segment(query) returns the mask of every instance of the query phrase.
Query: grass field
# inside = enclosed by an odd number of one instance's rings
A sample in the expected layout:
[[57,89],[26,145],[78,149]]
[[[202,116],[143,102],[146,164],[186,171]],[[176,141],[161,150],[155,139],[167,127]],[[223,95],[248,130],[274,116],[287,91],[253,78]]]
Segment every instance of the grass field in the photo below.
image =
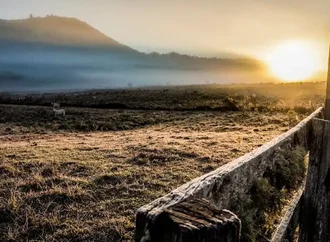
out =
[[[249,99],[246,93],[243,100],[239,94],[236,100],[228,89],[219,89],[211,95],[214,100],[230,100],[221,107],[231,107],[233,103],[238,108],[232,111],[223,111],[216,111],[212,108],[202,111],[197,108],[205,105],[197,95],[189,97],[189,102],[197,104],[190,111],[184,110],[132,110],[128,109],[114,110],[94,108],[87,102],[65,108],[68,115],[64,118],[55,118],[45,96],[37,102],[33,101],[27,106],[13,105],[12,101],[19,102],[23,100],[3,95],[6,105],[0,105],[0,218],[0,241],[24,241],[28,240],[57,241],[131,241],[134,230],[134,218],[136,210],[141,206],[169,192],[187,181],[210,171],[248,152],[290,128],[321,102],[322,94],[313,97],[310,84],[298,84],[294,87],[287,85],[282,92],[295,91],[297,100],[282,100],[280,96],[271,96],[266,89],[263,95],[256,89],[249,90]],[[145,103],[163,103],[163,109],[170,107],[167,98],[155,95],[159,92],[157,88],[154,95],[148,94]],[[250,109],[244,108],[243,104],[252,98],[256,92],[258,98]],[[321,84],[316,83],[314,89],[322,89]],[[178,98],[181,107],[185,99]],[[205,100],[211,100],[207,94]],[[101,103],[99,95],[96,100]],[[298,90],[299,85],[303,91]],[[151,102],[150,98],[156,99]]]
[[139,88],[110,90],[97,90],[73,93],[41,94],[18,94],[14,95],[5,93],[0,94],[0,104],[16,104],[50,106],[51,101],[60,101],[62,106],[87,107],[113,109],[129,109],[152,110],[203,111],[235,111],[239,110],[254,111],[262,111],[267,112],[275,110],[286,112],[293,109],[301,113],[312,111],[315,107],[323,103],[325,95],[325,82],[319,82],[315,83],[293,83],[271,84],[257,84],[215,85],[177,86],[146,88],[144,89]]

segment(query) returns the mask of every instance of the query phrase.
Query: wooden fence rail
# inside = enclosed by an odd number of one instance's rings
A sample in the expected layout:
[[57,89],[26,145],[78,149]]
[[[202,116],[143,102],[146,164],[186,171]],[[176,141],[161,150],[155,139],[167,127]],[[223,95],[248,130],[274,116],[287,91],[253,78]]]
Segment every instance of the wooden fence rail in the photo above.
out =
[[289,205],[285,215],[280,223],[272,237],[271,242],[292,241],[294,241],[294,237],[297,226],[298,227],[300,219],[301,208],[303,191],[304,191],[303,186],[297,193]]
[[[272,158],[277,150],[297,146],[295,145],[303,146],[306,150],[310,150],[312,142],[315,138],[312,134],[312,119],[322,117],[322,108],[321,107],[293,128],[257,149],[211,172],[193,180],[187,183],[168,194],[142,207],[137,212],[136,219],[135,242],[157,242],[161,241],[172,242],[187,242],[192,240],[185,240],[182,236],[188,227],[194,227],[195,234],[200,234],[200,229],[207,227],[213,230],[214,235],[213,240],[202,239],[193,241],[201,241],[208,242],[219,241],[236,242],[240,239],[235,237],[229,237],[223,233],[223,237],[219,236],[219,229],[224,228],[217,223],[217,226],[210,222],[207,226],[205,223],[198,223],[200,218],[197,215],[193,220],[188,210],[181,210],[180,215],[181,221],[185,220],[185,225],[181,224],[173,227],[176,232],[168,232],[168,225],[165,223],[161,223],[163,216],[183,203],[192,202],[197,199],[202,199],[208,201],[218,212],[229,209],[234,202],[243,200],[257,178],[262,178],[266,170],[273,166]],[[301,194],[295,198],[291,207],[280,226],[274,236],[273,242],[292,237],[292,230],[297,224]],[[237,220],[232,220],[233,226],[237,224]],[[172,236],[166,236],[170,233]]]

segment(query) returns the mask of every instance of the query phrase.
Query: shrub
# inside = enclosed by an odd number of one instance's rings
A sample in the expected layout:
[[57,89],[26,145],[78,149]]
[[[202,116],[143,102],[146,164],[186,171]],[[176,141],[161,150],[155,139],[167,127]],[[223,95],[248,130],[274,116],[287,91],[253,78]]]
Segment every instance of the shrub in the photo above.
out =
[[303,147],[298,146],[291,149],[284,149],[277,151],[274,155],[274,166],[266,171],[263,177],[256,180],[247,195],[250,199],[241,199],[232,210],[238,214],[242,222],[242,236],[241,241],[246,242],[263,241],[267,241],[272,234],[275,228],[275,222],[283,207],[287,202],[291,195],[291,191],[298,189],[305,177],[306,169],[305,158],[306,152]]

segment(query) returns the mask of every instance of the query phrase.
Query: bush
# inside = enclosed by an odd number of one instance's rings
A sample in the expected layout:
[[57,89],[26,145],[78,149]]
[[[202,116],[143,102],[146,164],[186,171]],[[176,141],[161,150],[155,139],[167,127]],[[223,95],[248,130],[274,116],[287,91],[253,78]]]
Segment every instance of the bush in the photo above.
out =
[[281,151],[276,153],[274,159],[275,165],[274,163],[274,168],[270,170],[265,172],[265,177],[270,180],[271,184],[279,190],[285,188],[291,190],[297,189],[301,184],[304,179],[306,171],[306,166],[304,158],[306,154],[305,148],[299,146],[289,151]]
[[234,206],[232,210],[238,214],[242,222],[242,236],[241,241],[246,242],[263,241],[267,241],[274,231],[275,227],[275,221],[289,198],[290,198],[291,192],[298,188],[302,183],[305,177],[306,169],[305,158],[306,152],[303,147],[298,146],[291,149],[283,149],[274,153],[274,166],[266,171],[263,177],[255,181],[248,195],[250,199],[245,199],[237,203],[239,206]]

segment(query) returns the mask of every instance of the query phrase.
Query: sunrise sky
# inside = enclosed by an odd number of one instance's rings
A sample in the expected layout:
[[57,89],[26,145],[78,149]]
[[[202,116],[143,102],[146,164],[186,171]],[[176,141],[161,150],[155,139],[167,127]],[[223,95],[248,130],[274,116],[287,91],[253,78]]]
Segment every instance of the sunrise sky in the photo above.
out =
[[330,25],[330,0],[207,0],[203,1],[197,0],[168,0],[164,1],[156,0],[60,0],[0,0],[0,18],[7,19],[27,18],[31,12],[35,16],[44,16],[48,14],[71,17],[75,17],[87,22],[91,25],[107,35],[125,44],[144,52],[156,51],[161,52],[174,51],[205,56],[218,56],[222,53],[234,53],[252,55],[264,60],[274,48],[282,43],[293,40],[303,41],[310,45],[319,62],[318,67],[325,68],[328,51],[328,44]]

